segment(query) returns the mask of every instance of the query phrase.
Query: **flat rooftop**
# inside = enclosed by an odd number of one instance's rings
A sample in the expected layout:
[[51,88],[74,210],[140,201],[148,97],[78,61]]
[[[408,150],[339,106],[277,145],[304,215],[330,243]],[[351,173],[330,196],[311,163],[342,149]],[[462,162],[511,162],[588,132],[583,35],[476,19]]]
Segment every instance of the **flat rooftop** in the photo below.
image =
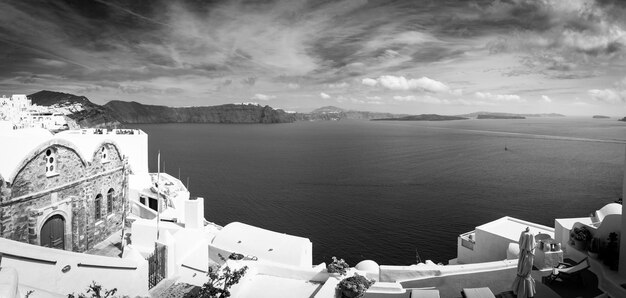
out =
[[549,235],[554,239],[554,229],[550,227],[506,216],[501,218],[477,227],[476,230],[480,230],[507,238],[514,242],[518,242],[521,232],[523,231],[528,227],[531,233],[535,236],[540,233]]

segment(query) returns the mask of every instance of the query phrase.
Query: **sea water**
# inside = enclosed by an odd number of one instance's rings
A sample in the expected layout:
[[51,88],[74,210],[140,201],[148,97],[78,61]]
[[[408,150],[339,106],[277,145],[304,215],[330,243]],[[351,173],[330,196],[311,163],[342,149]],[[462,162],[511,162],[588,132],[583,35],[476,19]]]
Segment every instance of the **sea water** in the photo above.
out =
[[582,217],[621,197],[626,137],[626,122],[575,118],[530,118],[522,120],[474,120],[435,122],[351,121],[305,122],[265,125],[215,124],[181,124],[135,125],[149,134],[150,170],[156,172],[156,154],[160,149],[164,171],[188,183],[192,196],[205,197],[205,218],[222,226],[237,221],[279,232],[309,238],[313,244],[314,263],[329,262],[332,256],[344,258],[353,266],[363,259],[371,259],[381,264],[409,265],[416,262],[416,251],[423,258],[445,263],[456,256],[458,234],[473,230],[477,226],[504,216],[510,216],[553,227],[555,218]]

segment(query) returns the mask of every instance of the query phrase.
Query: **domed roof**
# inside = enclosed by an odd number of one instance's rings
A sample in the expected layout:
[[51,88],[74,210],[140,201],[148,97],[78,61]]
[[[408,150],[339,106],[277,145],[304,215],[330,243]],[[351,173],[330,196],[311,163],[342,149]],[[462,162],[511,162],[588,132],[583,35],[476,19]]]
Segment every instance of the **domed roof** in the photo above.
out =
[[358,270],[364,271],[370,273],[378,273],[379,271],[379,266],[375,261],[369,260],[364,260],[360,262],[354,267]]

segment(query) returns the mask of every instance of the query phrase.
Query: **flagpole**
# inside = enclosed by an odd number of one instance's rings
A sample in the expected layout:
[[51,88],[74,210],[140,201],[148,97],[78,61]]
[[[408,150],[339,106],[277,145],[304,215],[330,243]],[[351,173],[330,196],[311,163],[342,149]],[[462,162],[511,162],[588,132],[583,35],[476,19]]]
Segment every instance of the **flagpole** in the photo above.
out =
[[157,191],[157,235],[157,240],[159,240],[159,229],[161,204],[160,191],[160,149],[158,152],[157,172],[157,181],[156,185]]

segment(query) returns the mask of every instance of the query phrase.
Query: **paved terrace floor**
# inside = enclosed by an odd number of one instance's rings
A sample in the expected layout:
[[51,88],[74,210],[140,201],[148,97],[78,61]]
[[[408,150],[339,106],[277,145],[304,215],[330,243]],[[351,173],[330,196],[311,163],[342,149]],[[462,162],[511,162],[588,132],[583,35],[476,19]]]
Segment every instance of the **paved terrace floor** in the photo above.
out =
[[[511,291],[511,286],[516,274],[515,270],[500,270],[496,271],[468,274],[463,274],[406,282],[402,285],[406,288],[423,288],[436,287],[440,292],[440,297],[462,297],[461,292],[462,288],[472,288],[489,287],[496,297],[515,297]],[[557,280],[548,285],[542,283],[542,277],[549,275],[550,272],[533,270],[532,275],[536,282],[536,292],[535,298],[546,298],[595,297],[603,293],[598,288],[598,279],[592,272],[587,271],[582,274],[583,284],[572,282],[564,282]]]
[[[86,251],[85,253],[95,255],[114,257],[121,257],[123,252],[122,249],[122,241],[121,237],[122,231],[121,229],[112,234],[107,238],[101,242],[97,244],[92,248]],[[130,233],[130,229],[128,228],[124,230],[127,235],[131,234]]]

